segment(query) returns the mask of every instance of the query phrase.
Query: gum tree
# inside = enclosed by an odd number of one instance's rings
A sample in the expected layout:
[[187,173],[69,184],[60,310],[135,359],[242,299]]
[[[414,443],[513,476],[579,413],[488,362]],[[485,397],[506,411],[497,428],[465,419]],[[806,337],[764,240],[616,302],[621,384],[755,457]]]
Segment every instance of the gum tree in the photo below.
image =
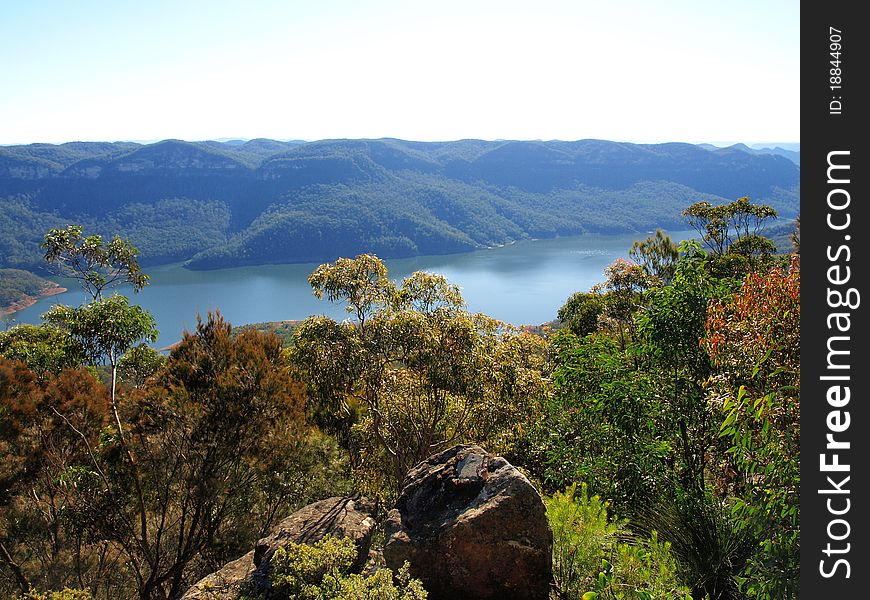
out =
[[56,270],[59,275],[77,280],[93,301],[103,300],[105,291],[128,283],[136,293],[149,283],[149,277],[141,271],[138,261],[138,250],[128,241],[116,235],[108,243],[99,235],[84,236],[82,225],[69,225],[66,229],[54,228],[48,232],[40,246],[44,251],[44,258]]
[[[342,302],[354,319],[338,322],[323,316],[309,318],[296,330],[291,358],[317,401],[322,419],[336,419],[337,414],[360,419],[353,432],[363,439],[357,443],[357,465],[376,477],[386,477],[385,484],[395,491],[410,468],[424,458],[452,443],[468,440],[497,445],[504,442],[514,424],[543,389],[544,342],[538,337],[513,331],[494,319],[466,311],[459,289],[437,274],[416,272],[397,285],[389,280],[383,262],[375,256],[362,255],[319,266],[308,279],[316,296]],[[352,445],[349,435],[344,443]]]

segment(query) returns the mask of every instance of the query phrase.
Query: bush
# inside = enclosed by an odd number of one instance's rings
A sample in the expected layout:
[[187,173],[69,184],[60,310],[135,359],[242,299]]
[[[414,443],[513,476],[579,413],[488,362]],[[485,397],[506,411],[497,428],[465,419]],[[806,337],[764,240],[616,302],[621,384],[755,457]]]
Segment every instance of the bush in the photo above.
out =
[[39,592],[32,590],[22,596],[17,597],[21,600],[93,600],[93,597],[89,591],[67,588],[58,591],[53,591]]
[[[660,538],[669,540],[672,554],[678,559],[680,567],[680,578],[690,586],[693,594],[699,598],[707,597],[713,600],[741,600],[747,597],[740,589],[741,578],[749,558],[759,543],[751,529],[744,527],[729,509],[728,503],[717,498],[708,490],[685,490],[670,497],[660,499],[649,507],[647,514],[640,514],[635,517],[636,529],[647,531],[657,530]],[[770,595],[763,598],[781,598],[784,596]]]
[[396,576],[399,586],[395,586],[392,570],[382,569],[369,576],[348,573],[357,555],[357,548],[351,539],[326,536],[313,545],[293,544],[278,549],[272,559],[271,598],[302,600],[425,600],[427,595],[419,580],[411,579],[407,562]]
[[654,598],[672,598],[692,599],[687,590],[677,579],[677,563],[667,542],[660,541],[655,531],[647,539],[631,539],[624,521],[608,519],[608,504],[595,495],[589,497],[585,483],[580,486],[579,494],[575,483],[562,492],[546,500],[548,522],[553,532],[553,571],[558,597],[565,600],[590,600],[598,598],[650,600]]
[[562,493],[558,492],[546,501],[547,518],[553,533],[553,564],[554,580],[562,598],[580,598],[583,590],[591,588],[598,572],[602,557],[611,551],[616,542],[618,534],[623,527],[623,523],[609,523],[607,515],[607,504],[596,495],[589,497],[586,484],[582,484],[578,496],[576,484],[572,484]]

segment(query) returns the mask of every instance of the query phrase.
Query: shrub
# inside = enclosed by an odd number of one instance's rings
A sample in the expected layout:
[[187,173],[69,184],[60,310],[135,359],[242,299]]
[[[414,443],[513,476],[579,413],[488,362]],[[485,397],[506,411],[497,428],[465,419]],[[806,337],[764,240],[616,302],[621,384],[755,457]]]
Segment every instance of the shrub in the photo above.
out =
[[427,595],[420,581],[411,578],[407,562],[396,576],[398,587],[394,583],[393,571],[384,568],[369,576],[348,573],[357,555],[355,544],[350,539],[326,536],[313,545],[293,544],[278,549],[272,559],[272,597],[281,599],[306,600],[425,600]]
[[553,532],[553,568],[558,597],[565,600],[622,599],[650,600],[654,598],[691,599],[687,589],[679,583],[677,562],[670,550],[670,544],[660,540],[654,531],[647,539],[632,539],[624,521],[608,518],[608,504],[595,495],[589,497],[585,483],[578,489],[575,483],[562,492],[546,500],[548,522]]
[[38,592],[33,590],[19,597],[20,600],[93,600],[93,597],[89,591],[67,588],[66,587],[59,591],[54,591]]
[[580,598],[582,591],[592,586],[601,564],[601,558],[612,550],[623,524],[608,522],[607,505],[596,495],[589,497],[586,484],[582,484],[578,495],[577,484],[572,484],[562,493],[558,492],[546,501],[547,518],[553,533],[553,569],[555,582],[562,598]]

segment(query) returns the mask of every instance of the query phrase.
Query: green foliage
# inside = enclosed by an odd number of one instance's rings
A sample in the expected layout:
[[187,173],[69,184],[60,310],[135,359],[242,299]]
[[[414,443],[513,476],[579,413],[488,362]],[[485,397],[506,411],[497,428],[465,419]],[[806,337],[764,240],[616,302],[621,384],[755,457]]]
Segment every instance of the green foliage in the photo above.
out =
[[313,545],[293,544],[278,549],[273,556],[271,563],[271,583],[278,593],[290,598],[297,598],[301,600],[324,600],[329,597],[334,597],[340,586],[339,578],[348,572],[357,556],[357,550],[353,541],[347,538],[337,538],[333,536],[326,536]]
[[606,268],[604,273],[606,277],[604,282],[593,287],[592,292],[602,294],[603,310],[600,325],[615,335],[619,341],[621,349],[625,350],[628,344],[636,339],[636,331],[634,321],[634,315],[641,306],[643,293],[651,287],[653,282],[640,265],[624,259],[617,259]]
[[344,303],[356,320],[339,323],[325,317],[309,317],[298,327],[289,356],[318,403],[315,411],[321,423],[337,430],[367,482],[384,481],[385,493],[395,492],[408,470],[423,458],[461,440],[500,443],[526,412],[532,401],[543,393],[544,343],[538,337],[506,330],[495,320],[465,311],[459,290],[439,275],[417,272],[398,285],[388,280],[384,262],[373,256],[365,255],[320,266],[309,278],[316,295]]
[[569,334],[559,334],[553,341],[553,394],[544,400],[540,414],[535,417],[515,446],[516,459],[543,483],[546,490],[559,490],[577,481],[588,481],[593,492],[611,500],[622,514],[630,513],[632,507],[644,505],[657,495],[667,472],[666,465],[674,459],[675,446],[667,413],[658,394],[659,385],[655,377],[635,369],[630,356],[620,350],[618,342],[607,337],[596,335],[579,338]]
[[642,241],[635,241],[629,252],[630,257],[642,266],[646,274],[654,280],[664,285],[668,285],[673,278],[679,256],[679,249],[676,243],[660,229],[656,229],[655,237],[649,237]]
[[670,544],[661,541],[654,530],[647,539],[631,539],[623,521],[611,521],[608,517],[608,505],[597,496],[589,496],[585,484],[581,485],[579,495],[576,484],[571,484],[564,493],[558,492],[545,500],[548,521],[553,532],[553,560],[554,578],[558,597],[565,600],[600,598],[649,600],[660,598],[679,598],[691,600],[688,590],[679,583],[677,562],[670,552]]
[[21,596],[17,596],[15,600],[93,600],[93,596],[89,591],[79,589],[65,588],[59,591],[54,591],[38,592],[33,590]]
[[53,286],[53,283],[40,277],[26,271],[19,269],[4,269],[0,268],[0,312],[6,307],[23,300],[25,296],[34,297],[39,296],[47,288]]
[[800,537],[799,501],[800,481],[800,266],[798,254],[793,256],[789,270],[774,268],[765,273],[749,273],[738,292],[711,307],[704,344],[721,370],[709,383],[710,400],[725,415],[720,434],[729,442],[728,454],[735,462],[738,472],[726,482],[736,499],[733,512],[761,541],[747,571],[746,590],[754,597],[797,597]]
[[632,521],[636,530],[650,533],[657,530],[659,538],[668,542],[672,553],[678,560],[680,579],[690,587],[694,597],[724,600],[740,600],[745,597],[740,588],[740,581],[745,572],[748,560],[757,544],[757,538],[731,513],[725,501],[715,497],[710,490],[680,490],[657,499],[642,511],[638,511]]
[[133,387],[141,387],[149,377],[158,372],[167,362],[166,357],[153,348],[145,344],[139,344],[128,349],[118,361],[119,375],[124,382]]
[[85,356],[93,365],[107,362],[112,365],[138,341],[144,339],[154,342],[157,338],[156,322],[149,312],[136,305],[129,305],[127,297],[115,295],[106,299],[75,307],[56,305],[42,315],[43,320],[66,333],[83,348]]
[[51,374],[58,374],[64,369],[77,367],[84,363],[85,359],[84,347],[72,334],[62,328],[49,324],[36,325],[20,324],[0,333],[0,355],[6,359],[23,361],[32,370],[40,375]]
[[772,206],[752,204],[748,197],[741,197],[735,201],[725,204],[714,205],[706,201],[697,202],[682,212],[691,226],[699,232],[704,242],[711,251],[711,268],[721,276],[740,276],[751,270],[760,268],[769,263],[777,248],[770,240],[758,233],[765,221],[776,218],[777,212]]
[[369,576],[352,574],[341,581],[341,590],[336,600],[424,600],[428,597],[421,581],[411,577],[409,565],[407,561],[394,576],[398,584],[393,583],[394,575],[390,569],[382,569]]
[[62,275],[77,279],[93,300],[102,300],[104,291],[123,283],[131,285],[136,292],[148,284],[149,277],[142,272],[137,261],[138,251],[133,245],[116,235],[110,242],[105,243],[100,235],[83,236],[83,226],[71,225],[64,229],[53,229],[48,232],[40,246],[45,252],[44,257],[47,262],[58,267]]
[[397,575],[398,587],[394,584],[392,570],[382,569],[371,575],[366,576],[350,573],[350,568],[357,556],[356,546],[350,539],[327,536],[312,545],[290,544],[277,550],[271,561],[271,597],[276,599],[311,600],[424,600],[427,596],[420,581],[411,578],[407,562]]
[[564,492],[557,492],[551,497],[545,499],[547,519],[553,534],[553,568],[555,581],[560,597],[568,599],[579,598],[594,585],[603,555],[608,555],[617,542],[619,533],[624,529],[624,523],[608,521],[607,504],[596,495],[589,497],[586,484],[582,484],[578,495],[577,484],[571,484]]
[[706,254],[691,242],[682,246],[684,255],[677,265],[672,285],[658,287],[647,293],[644,309],[638,313],[636,321],[639,343],[635,351],[643,363],[640,367],[655,377],[657,384],[656,394],[663,412],[666,435],[676,452],[678,459],[674,473],[684,487],[691,489],[702,488],[709,469],[707,458],[717,443],[719,418],[708,405],[704,385],[712,370],[708,355],[698,342],[704,335],[708,305],[711,301],[724,295],[729,288],[710,275],[706,267]]
[[[765,593],[781,594],[777,581],[795,581],[794,571],[785,567],[789,551],[796,556],[796,525],[797,403],[790,400],[796,386],[799,311],[794,307],[798,294],[775,277],[746,286],[747,298],[730,300],[735,280],[722,277],[697,244],[685,243],[669,284],[643,288],[631,275],[628,263],[611,271],[599,291],[603,304],[617,309],[623,325],[606,327],[580,338],[564,331],[552,340],[554,392],[514,448],[517,460],[549,490],[588,480],[590,490],[606,498],[638,528],[671,544],[682,580],[691,585],[695,597],[736,598],[747,589],[763,598]],[[778,382],[782,401],[763,388]],[[598,592],[610,586],[606,568]],[[718,404],[727,408],[725,414],[710,402],[712,389]],[[765,424],[756,420],[769,409],[771,420]],[[758,395],[748,392],[751,381]],[[775,485],[760,485],[767,478]]]
[[566,326],[574,335],[582,337],[599,329],[599,320],[604,310],[604,301],[601,294],[593,293],[575,292],[558,311],[557,316],[559,322]]

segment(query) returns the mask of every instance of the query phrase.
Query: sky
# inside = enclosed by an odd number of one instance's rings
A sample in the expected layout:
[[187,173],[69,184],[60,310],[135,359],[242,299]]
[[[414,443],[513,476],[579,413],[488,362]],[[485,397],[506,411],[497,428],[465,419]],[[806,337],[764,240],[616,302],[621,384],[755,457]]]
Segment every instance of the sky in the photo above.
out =
[[0,0],[0,144],[133,140],[251,138],[304,139],[392,137],[426,141],[465,139],[605,139],[630,142],[799,142],[799,0],[575,0],[499,1],[285,0]]

